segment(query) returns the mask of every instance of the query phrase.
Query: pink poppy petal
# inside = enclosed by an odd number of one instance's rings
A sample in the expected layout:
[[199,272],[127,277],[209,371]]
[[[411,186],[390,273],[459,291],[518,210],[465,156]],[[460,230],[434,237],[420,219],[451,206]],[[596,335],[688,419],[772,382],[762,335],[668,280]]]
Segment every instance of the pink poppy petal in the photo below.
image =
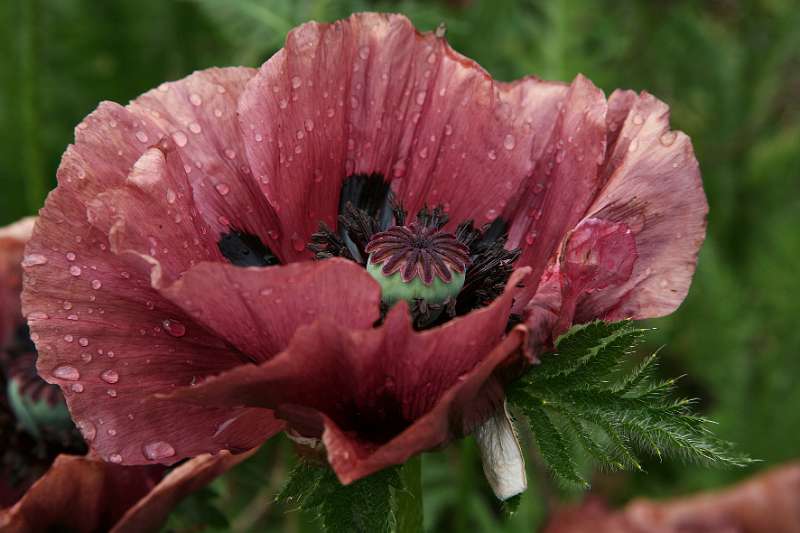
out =
[[161,292],[220,338],[225,339],[256,362],[265,361],[285,349],[297,328],[323,318],[333,318],[341,328],[368,329],[380,318],[380,287],[364,269],[352,261],[336,258],[320,262],[308,262],[264,268],[242,268],[220,263],[204,263],[186,272],[182,279]]
[[306,243],[321,221],[334,227],[342,181],[353,174],[380,174],[389,182],[405,208],[414,214],[425,204],[443,204],[450,215],[452,227],[470,217],[480,225],[499,217],[531,172],[558,112],[556,105],[567,90],[561,85],[528,78],[512,84],[496,83],[479,65],[452,50],[440,33],[418,33],[405,16],[365,13],[331,24],[308,23],[291,31],[284,48],[272,57],[249,83],[239,106],[247,153],[254,173],[290,238],[282,240],[280,257],[307,258]]
[[[504,338],[505,326],[517,285],[528,273],[527,269],[515,271],[503,295],[489,306],[453,320],[438,328],[421,332],[413,332],[406,305],[402,302],[389,312],[382,327],[368,330],[347,330],[327,319],[299,328],[286,351],[260,365],[246,365],[209,379],[196,386],[175,390],[168,398],[203,405],[225,406],[242,405],[274,409],[295,430],[305,435],[320,436],[323,427],[330,460],[342,479],[347,482],[443,442],[455,434],[469,431],[494,411],[502,400],[502,389],[491,382],[493,371],[517,352],[524,333],[517,331]],[[371,459],[372,452],[396,437],[400,439],[384,454]],[[343,430],[353,441],[342,442]],[[354,457],[348,447],[359,450]]]
[[[507,249],[522,248],[522,253],[516,264],[530,266],[534,269],[531,279],[538,280],[552,255],[556,252],[565,235],[581,218],[597,193],[600,185],[599,168],[605,157],[606,100],[602,92],[583,76],[578,76],[573,82],[563,102],[560,102],[560,113],[553,128],[545,131],[547,143],[525,188],[508,215],[511,221]],[[517,303],[518,310],[532,297],[536,289],[536,283],[530,283]]]
[[237,465],[251,457],[257,450],[257,448],[250,452],[236,455],[223,452],[217,455],[203,455],[194,458],[173,470],[140,500],[124,514],[111,530],[111,533],[137,533],[145,531],[159,531],[166,521],[174,507],[187,496],[207,485],[215,479]]
[[609,320],[628,318],[638,319],[662,316],[673,312],[685,298],[695,269],[699,249],[705,237],[708,206],[702,186],[698,165],[689,139],[684,133],[669,130],[669,110],[667,105],[645,92],[633,101],[628,93],[613,94],[610,105],[617,108],[619,100],[631,105],[602,172],[605,185],[585,216],[625,224],[633,232],[638,257],[627,281],[588,296],[576,314],[582,320],[599,317]]
[[163,469],[158,467],[124,467],[77,456],[59,455],[49,469],[27,492],[19,502],[9,509],[0,510],[0,529],[5,533],[31,533],[41,531],[65,530],[86,533],[106,531],[140,498],[146,495],[157,482]]
[[176,149],[190,179],[197,208],[216,235],[228,232],[232,224],[237,229],[259,236],[264,243],[271,244],[272,239],[278,238],[275,216],[253,179],[244,151],[242,135],[236,115],[238,101],[246,84],[257,71],[244,67],[232,67],[221,69],[213,68],[197,72],[177,82],[165,83],[137,98],[128,108],[134,115],[147,118],[157,131],[156,135],[167,140],[167,145]]
[[[169,241],[173,252],[184,255],[185,263],[165,259],[163,268],[156,258],[119,249],[119,245],[135,242],[125,230],[125,222],[133,223],[136,219],[114,222],[103,213],[113,213],[113,199],[123,198],[139,204],[123,204],[120,208],[147,204],[149,192],[155,205],[168,203],[162,187],[168,180],[163,171],[169,167],[157,148],[144,155],[128,180],[118,182],[114,188],[96,196],[106,201],[87,209],[81,188],[60,187],[49,196],[26,250],[26,257],[38,260],[22,261],[27,273],[22,302],[39,355],[37,367],[44,380],[61,385],[74,419],[94,450],[108,461],[135,464],[154,462],[172,463],[185,457],[226,448],[245,449],[256,445],[282,427],[267,411],[203,409],[159,402],[146,405],[141,401],[151,394],[186,385],[239,364],[247,358],[198,324],[180,308],[165,299],[152,287],[153,273],[164,272],[171,275],[193,259],[191,253]],[[69,179],[69,169],[76,151],[66,153],[60,177],[62,183]],[[259,423],[238,426],[229,421],[246,417]],[[156,185],[141,187],[155,176],[160,177]],[[142,228],[161,219],[150,216]],[[176,202],[176,209],[187,207]],[[137,187],[141,197],[133,195]]]

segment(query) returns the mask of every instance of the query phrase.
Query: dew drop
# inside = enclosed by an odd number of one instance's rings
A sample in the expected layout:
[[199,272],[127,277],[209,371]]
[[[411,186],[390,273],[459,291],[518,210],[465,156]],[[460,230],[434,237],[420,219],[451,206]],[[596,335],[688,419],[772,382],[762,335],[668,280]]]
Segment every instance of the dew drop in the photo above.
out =
[[171,189],[168,189],[166,193],[166,199],[169,204],[174,204],[177,198],[176,192]]
[[509,134],[507,134],[504,139],[503,145],[506,150],[513,150],[516,144],[516,141],[513,135]]
[[82,270],[78,265],[74,265],[69,268],[69,273],[73,276],[77,277],[81,275],[82,271]]
[[121,455],[117,453],[116,453],[109,455],[109,460],[111,463],[118,464],[122,463],[123,460]]
[[305,250],[305,243],[303,239],[301,239],[296,233],[292,235],[291,240],[294,250],[298,252],[301,252]]
[[102,287],[102,283],[100,280],[96,279],[91,282],[91,285],[94,290],[98,290]]
[[628,148],[629,153],[630,152],[635,152],[638,148],[639,147],[639,143],[638,139],[633,139],[635,140],[632,140]]
[[451,125],[450,124],[446,124],[445,126],[444,133],[447,137],[448,136],[452,135],[453,131],[453,129]]
[[263,137],[260,133],[256,133],[254,137],[255,141],[260,143],[261,142],[263,141]]
[[673,131],[668,131],[659,137],[660,143],[665,146],[671,146],[677,138],[677,132]]
[[74,340],[74,336],[69,334],[64,336],[64,341],[68,343],[72,343]]
[[22,262],[22,267],[27,267],[38,266],[46,264],[48,260],[44,255],[38,254],[30,254],[25,256]]
[[78,340],[80,346],[85,347],[89,345],[89,341],[87,338],[83,337]]
[[180,131],[176,131],[172,136],[177,146],[182,147],[186,146],[188,142],[188,138],[184,132]]
[[79,430],[87,442],[90,442],[94,440],[96,436],[96,426],[92,422],[88,421],[80,421],[76,424]]
[[115,370],[109,369],[102,372],[100,376],[103,381],[110,384],[116,384],[119,380],[119,375]]
[[199,123],[195,122],[193,122],[188,125],[188,129],[194,134],[198,134],[202,132],[202,128]]
[[70,387],[71,390],[76,393],[82,393],[84,390],[84,385],[80,383],[72,383]]
[[426,96],[426,92],[424,91],[419,91],[416,96],[415,102],[419,105],[423,105],[425,101]]
[[306,119],[304,122],[304,126],[307,131],[309,132],[313,131],[314,127],[314,121],[310,119]]
[[224,196],[228,194],[230,190],[228,186],[223,183],[219,183],[215,185],[215,188],[220,195]]
[[117,391],[114,389],[108,389],[106,392],[109,397],[116,398],[117,396]]
[[498,215],[497,210],[494,209],[490,209],[486,211],[486,217],[491,220],[495,219],[497,216]]
[[162,441],[157,441],[143,445],[142,450],[143,454],[148,460],[155,461],[171,457],[175,455],[175,450],[169,443]]
[[186,328],[180,321],[167,319],[162,321],[162,325],[167,332],[174,337],[183,337],[186,333]]
[[86,363],[87,363],[91,362],[93,358],[91,354],[87,353],[82,353],[81,355],[81,359]]
[[495,150],[490,150],[488,153],[488,158],[491,160],[496,160],[497,158],[497,154]]
[[369,47],[365,46],[362,46],[359,50],[359,57],[364,60],[368,59],[370,51]]
[[200,95],[196,94],[197,93],[192,93],[189,99],[193,106],[199,106],[201,105],[203,101]]
[[68,252],[65,256],[68,261],[75,261],[76,257],[76,254],[72,252]]
[[56,367],[53,371],[53,375],[57,378],[66,380],[71,381],[76,381],[80,378],[80,374],[78,370],[74,367],[66,365]]
[[295,76],[291,78],[291,84],[293,89],[297,89],[301,87],[302,83],[301,77]]
[[147,134],[143,131],[137,131],[135,135],[138,140],[142,143],[144,143],[148,142],[148,138]]
[[641,114],[636,114],[633,118],[632,122],[636,125],[642,125],[644,121],[644,119]]
[[73,308],[73,304],[69,301],[64,301],[63,306],[62,306],[64,310],[69,310]]

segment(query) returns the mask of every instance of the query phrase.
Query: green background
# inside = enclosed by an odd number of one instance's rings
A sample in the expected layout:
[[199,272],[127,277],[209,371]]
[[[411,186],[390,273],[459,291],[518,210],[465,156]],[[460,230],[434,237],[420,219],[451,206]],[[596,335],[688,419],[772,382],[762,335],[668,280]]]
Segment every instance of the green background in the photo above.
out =
[[[646,474],[594,475],[594,487],[616,503],[638,496],[668,496],[727,484],[754,471],[792,459],[800,450],[800,329],[798,322],[800,280],[800,5],[790,0],[735,1],[615,1],[569,0],[554,2],[498,0],[451,2],[388,2],[316,0],[206,0],[184,1],[8,0],[0,3],[0,226],[37,210],[53,182],[59,157],[72,138],[72,128],[102,100],[126,102],[163,81],[183,77],[195,69],[234,64],[257,66],[279,48],[288,29],[309,19],[332,20],[362,9],[405,12],[420,29],[432,29],[445,20],[453,47],[478,61],[498,79],[508,80],[532,73],[548,79],[569,80],[581,71],[608,94],[616,87],[650,91],[671,105],[673,127],[687,132],[693,140],[711,207],[708,236],[689,298],[674,316],[653,322],[649,350],[662,346],[664,376],[687,375],[682,381],[683,393],[701,398],[700,410],[719,421],[717,432],[763,463],[745,470],[713,471],[673,464],[648,463]],[[426,525],[430,531],[532,531],[555,499],[576,496],[560,493],[531,459],[531,486],[516,517],[503,521],[481,475],[474,445],[469,440],[424,458]],[[169,527],[185,532],[204,522],[224,531],[312,531],[300,516],[271,503],[292,455],[288,443],[279,439],[267,445],[257,457],[183,504],[173,515]]]

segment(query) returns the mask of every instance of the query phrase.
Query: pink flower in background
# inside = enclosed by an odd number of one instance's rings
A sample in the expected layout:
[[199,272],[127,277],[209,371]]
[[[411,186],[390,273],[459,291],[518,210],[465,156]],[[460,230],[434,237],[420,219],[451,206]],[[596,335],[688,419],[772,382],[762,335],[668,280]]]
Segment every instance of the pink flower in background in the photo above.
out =
[[339,478],[346,483],[475,431],[494,490],[505,498],[525,486],[521,458],[503,408],[503,385],[573,322],[661,316],[674,310],[686,296],[705,231],[706,202],[689,138],[669,129],[667,106],[650,95],[617,90],[608,98],[582,75],[567,85],[529,77],[511,83],[495,82],[479,65],[451,50],[441,31],[421,34],[401,15],[359,14],[333,24],[308,23],[290,32],[285,47],[259,68],[208,69],[150,91],[124,107],[106,101],[80,124],[58,170],[58,188],[49,196],[25,255],[24,309],[39,352],[39,373],[62,387],[73,418],[93,450],[109,462],[127,464],[171,463],[206,452],[249,450],[283,429],[302,439],[320,439]]

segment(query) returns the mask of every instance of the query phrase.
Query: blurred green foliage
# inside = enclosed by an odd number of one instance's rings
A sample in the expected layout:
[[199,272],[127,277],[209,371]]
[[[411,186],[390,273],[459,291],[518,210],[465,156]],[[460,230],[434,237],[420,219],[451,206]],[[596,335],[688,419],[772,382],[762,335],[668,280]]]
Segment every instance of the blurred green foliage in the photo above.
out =
[[[673,317],[652,322],[659,329],[642,353],[666,344],[661,353],[665,378],[686,373],[683,393],[701,398],[704,413],[719,421],[718,434],[765,463],[751,468],[761,468],[796,457],[800,448],[800,328],[795,324],[800,306],[800,14],[796,0],[636,1],[559,0],[385,1],[357,0],[7,0],[0,3],[0,225],[36,211],[53,183],[59,156],[72,138],[71,129],[103,99],[125,102],[163,81],[182,77],[197,68],[234,64],[258,65],[280,47],[287,30],[308,19],[333,20],[359,10],[403,11],[423,30],[445,21],[452,46],[478,61],[496,77],[507,80],[533,73],[545,78],[568,80],[581,71],[609,94],[616,87],[646,89],[671,104],[673,127],[686,131],[694,141],[711,207],[708,236],[689,299]],[[514,516],[506,520],[483,480],[474,443],[469,440],[424,458],[426,529],[433,531],[531,531],[559,494],[547,478],[533,453],[529,462],[531,486]],[[291,458],[285,440],[269,443],[258,456],[182,505],[169,524],[175,530],[188,531],[205,522],[215,531],[314,531],[300,517],[271,502]],[[669,495],[725,484],[747,474],[749,470],[710,470],[671,463],[652,463],[643,474],[593,475],[594,487],[616,502],[637,495]]]

